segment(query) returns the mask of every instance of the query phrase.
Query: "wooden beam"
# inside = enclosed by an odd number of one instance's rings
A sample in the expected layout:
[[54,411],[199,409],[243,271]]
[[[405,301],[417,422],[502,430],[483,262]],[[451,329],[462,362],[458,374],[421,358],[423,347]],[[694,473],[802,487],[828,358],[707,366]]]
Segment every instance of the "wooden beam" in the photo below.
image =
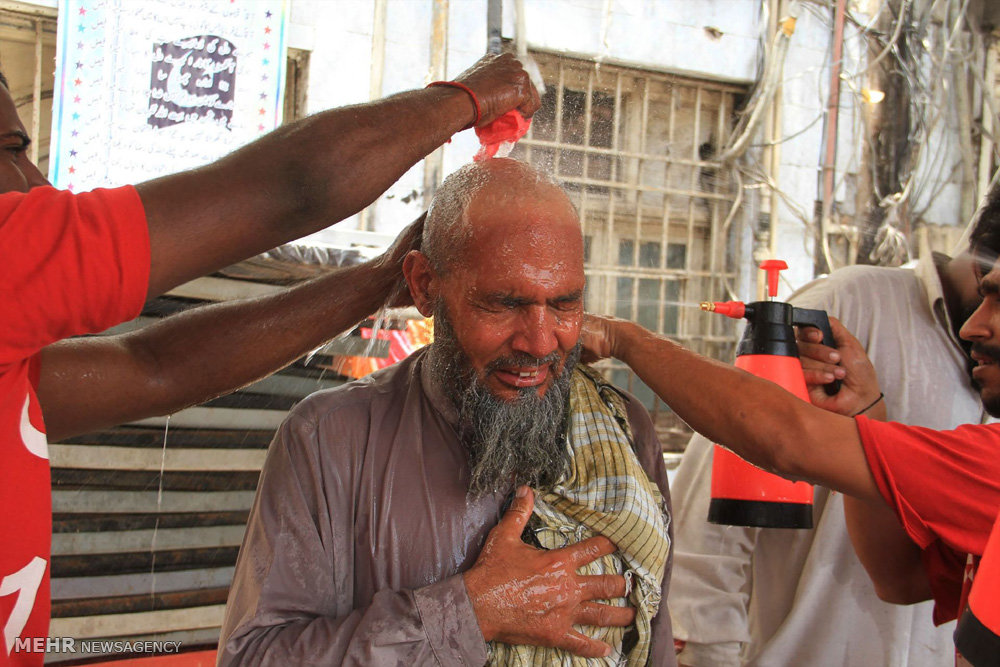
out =
[[52,601],[52,614],[54,618],[116,615],[125,613],[148,612],[160,610],[185,610],[192,607],[201,607],[217,604],[225,604],[228,593],[228,586],[209,589],[157,593],[144,592],[132,595],[72,600]]
[[153,633],[216,627],[221,627],[225,605],[219,604],[201,607],[125,614],[59,618],[52,618],[49,629],[49,636],[72,637],[79,639],[124,636],[136,634]]
[[234,566],[181,570],[168,572],[120,574],[100,576],[66,577],[51,579],[51,596],[53,600],[95,597],[103,597],[133,594],[137,591],[153,591],[153,580],[155,576],[155,590],[165,592],[222,587],[227,587],[231,584],[234,573]]
[[284,291],[288,288],[245,281],[239,281],[210,277],[202,277],[181,285],[167,292],[167,296],[212,301],[223,301],[264,296]]
[[158,503],[158,494],[155,489],[148,491],[65,491],[57,490],[53,492],[53,513],[104,513],[169,512],[212,512],[245,510],[250,508],[255,492],[247,491],[217,492],[164,492]]
[[[239,449],[258,448],[268,448],[273,436],[273,430],[249,430],[229,431],[210,429],[194,429],[178,428],[172,421],[168,436],[168,446],[173,447]],[[164,434],[163,426],[151,427],[122,426],[105,430],[98,433],[64,439],[61,444],[91,444],[142,447],[151,447],[159,450],[163,448]]]
[[153,448],[120,447],[83,444],[64,445],[54,444],[49,446],[50,459],[52,467],[85,469],[99,469],[157,471],[260,471],[267,453],[264,449],[176,449],[169,447],[159,451]]
[[259,480],[259,470],[239,471],[186,471],[174,472],[144,471],[105,469],[79,469],[55,467],[51,471],[51,481],[54,489],[71,491],[102,490],[131,491],[146,491],[153,489],[175,492],[255,491]]
[[[246,430],[277,430],[287,413],[283,411],[224,408],[212,408],[192,407],[177,412],[169,416],[169,427],[174,428],[196,428]],[[168,417],[162,416],[131,422],[132,425],[142,426],[165,427],[168,423]]]
[[52,542],[52,555],[79,555],[103,553],[118,553],[140,551],[151,551],[154,547],[159,550],[237,546],[241,544],[245,530],[245,526],[215,526],[166,529],[104,532],[54,534]]
[[106,514],[54,514],[53,519],[53,530],[58,533],[137,530],[141,529],[204,526],[242,525],[248,522],[249,509],[240,511],[218,512],[144,514],[140,513]]
[[115,574],[146,573],[153,572],[157,573],[231,566],[235,565],[239,551],[237,547],[216,547],[201,549],[187,549],[151,552],[135,552],[116,554],[98,554],[54,556],[52,560],[52,577],[110,576]]

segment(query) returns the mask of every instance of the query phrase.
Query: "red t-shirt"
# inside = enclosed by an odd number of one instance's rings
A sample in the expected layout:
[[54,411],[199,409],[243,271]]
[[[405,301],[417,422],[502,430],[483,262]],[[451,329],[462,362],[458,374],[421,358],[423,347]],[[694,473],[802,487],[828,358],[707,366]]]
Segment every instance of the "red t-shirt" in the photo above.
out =
[[33,385],[37,383],[37,354],[47,345],[70,336],[98,332],[139,315],[148,286],[150,259],[149,241],[144,210],[136,190],[131,186],[76,195],[49,187],[0,195],[0,247],[2,254],[0,296],[0,544],[0,664],[42,665],[42,654],[24,651],[26,640],[47,635],[50,609],[49,570],[51,539],[51,493],[47,442],[40,408]]
[[856,421],[869,465],[881,494],[895,511],[910,538],[923,550],[923,559],[935,601],[934,621],[940,624],[956,618],[960,609],[968,556],[978,559],[983,553],[1000,504],[1000,424],[965,425],[952,430],[942,431],[890,422],[878,422],[859,415]]

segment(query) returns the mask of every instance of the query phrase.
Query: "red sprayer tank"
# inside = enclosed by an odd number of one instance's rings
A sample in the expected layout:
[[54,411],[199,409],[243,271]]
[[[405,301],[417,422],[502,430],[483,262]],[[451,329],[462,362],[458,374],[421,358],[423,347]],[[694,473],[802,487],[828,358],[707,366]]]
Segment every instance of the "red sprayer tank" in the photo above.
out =
[[[714,453],[709,521],[718,524],[775,528],[812,528],[812,486],[802,482],[792,482],[762,470],[743,460],[724,447],[716,445]],[[769,300],[747,304],[740,302],[707,302],[702,304],[702,309],[737,318],[745,318],[748,323],[737,349],[736,366],[753,374],[776,383],[803,400],[809,400],[795,338],[794,326],[815,326],[823,331],[824,345],[835,346],[825,311],[798,308],[780,301]],[[768,272],[768,295],[773,298],[777,292],[778,272],[788,267],[782,260],[767,260],[759,267]],[[833,395],[839,388],[839,382],[826,388]]]
[[975,667],[1000,667],[1000,516],[995,523],[979,565],[968,601],[968,606],[962,615],[954,635],[954,639],[958,650],[967,661]]

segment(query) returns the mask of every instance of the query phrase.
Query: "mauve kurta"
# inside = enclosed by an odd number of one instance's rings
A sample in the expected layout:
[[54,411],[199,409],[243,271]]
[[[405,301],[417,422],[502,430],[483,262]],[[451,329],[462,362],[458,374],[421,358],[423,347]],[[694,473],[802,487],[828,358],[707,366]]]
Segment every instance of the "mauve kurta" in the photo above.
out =
[[[219,665],[484,665],[486,646],[460,573],[472,566],[489,531],[500,519],[503,494],[468,500],[469,474],[468,457],[454,430],[455,408],[433,384],[421,350],[402,362],[359,381],[310,396],[290,412],[271,445],[237,563],[220,641]],[[639,460],[669,504],[669,492],[659,444],[646,410],[632,398],[627,408]],[[675,665],[671,628],[666,603],[671,564],[668,560],[663,587],[663,605],[653,623],[652,665]]]

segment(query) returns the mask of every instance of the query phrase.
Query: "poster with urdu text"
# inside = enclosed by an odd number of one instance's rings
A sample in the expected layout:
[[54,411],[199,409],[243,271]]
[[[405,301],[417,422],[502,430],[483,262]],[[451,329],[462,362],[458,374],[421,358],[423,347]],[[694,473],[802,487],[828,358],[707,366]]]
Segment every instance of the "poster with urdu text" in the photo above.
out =
[[281,121],[287,5],[286,0],[60,0],[49,180],[58,187],[77,192],[132,183],[207,164],[275,128]]

